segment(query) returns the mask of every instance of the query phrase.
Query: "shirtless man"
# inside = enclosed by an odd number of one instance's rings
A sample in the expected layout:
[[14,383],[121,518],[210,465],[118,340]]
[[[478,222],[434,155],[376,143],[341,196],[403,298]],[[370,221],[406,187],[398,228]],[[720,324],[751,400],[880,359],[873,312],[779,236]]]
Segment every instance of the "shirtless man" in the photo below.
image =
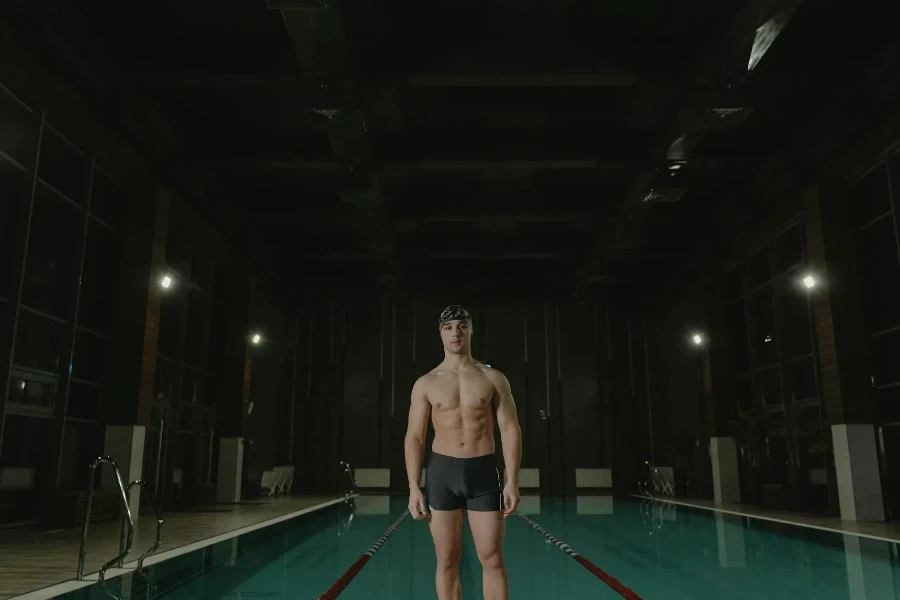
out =
[[[462,597],[458,569],[462,548],[463,509],[466,509],[478,556],[483,569],[483,596],[485,600],[508,600],[508,583],[502,552],[505,518],[513,514],[519,502],[518,478],[521,458],[521,431],[509,382],[503,374],[474,360],[471,353],[472,318],[464,308],[454,305],[441,312],[439,326],[445,357],[437,367],[417,380],[413,387],[405,445],[405,457],[410,492],[409,510],[415,520],[428,519],[437,557],[436,587],[439,600],[458,600]],[[427,466],[424,497],[419,485],[429,414],[435,431],[430,458]],[[494,414],[500,431],[507,481],[504,488],[495,458]]]

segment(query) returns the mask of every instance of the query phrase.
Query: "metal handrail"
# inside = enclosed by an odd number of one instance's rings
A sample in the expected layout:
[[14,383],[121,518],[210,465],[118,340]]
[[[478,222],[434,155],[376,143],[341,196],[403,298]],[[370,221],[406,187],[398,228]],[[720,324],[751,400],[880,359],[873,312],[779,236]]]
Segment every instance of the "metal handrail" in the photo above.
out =
[[76,576],[77,581],[84,581],[84,567],[87,535],[90,519],[94,489],[94,478],[97,467],[103,463],[109,463],[113,467],[128,525],[125,547],[120,549],[120,555],[105,563],[99,572],[99,582],[103,584],[106,570],[118,563],[129,553],[133,545],[134,529],[134,522],[127,499],[127,495],[117,463],[112,458],[108,457],[99,457],[92,462],[89,471],[87,506],[80,547]]
[[353,476],[351,467],[348,463],[344,461],[340,461],[339,465],[340,464],[344,469],[347,473],[350,480],[350,490],[345,497],[349,497],[355,494],[357,488],[355,479]]
[[[144,499],[150,507],[157,522],[156,539],[152,547],[146,552],[139,557],[136,568],[137,572],[143,574],[143,563],[145,559],[157,551],[161,545],[162,539],[162,529],[164,521],[160,516],[152,501],[151,496],[147,490],[146,483],[142,480],[135,480],[128,485],[127,492],[127,497],[130,503],[131,498],[130,494],[133,487],[140,486]],[[120,553],[124,550],[126,539],[126,525],[123,519],[122,530],[122,534],[120,540]],[[124,561],[120,560],[118,565],[121,569]]]

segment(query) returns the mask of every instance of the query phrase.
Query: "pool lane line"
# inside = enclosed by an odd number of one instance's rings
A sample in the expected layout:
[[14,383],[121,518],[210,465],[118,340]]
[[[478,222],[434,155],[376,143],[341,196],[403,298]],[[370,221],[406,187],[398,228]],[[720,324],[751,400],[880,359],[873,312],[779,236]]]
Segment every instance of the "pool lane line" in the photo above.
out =
[[589,560],[575,552],[570,546],[543,529],[540,525],[528,518],[521,511],[516,514],[533,528],[542,534],[568,555],[579,563],[627,600],[642,600],[640,596],[594,564]]
[[408,508],[404,512],[366,552],[362,554],[346,572],[323,594],[317,600],[333,600],[339,596],[359,572],[383,545],[410,513]]

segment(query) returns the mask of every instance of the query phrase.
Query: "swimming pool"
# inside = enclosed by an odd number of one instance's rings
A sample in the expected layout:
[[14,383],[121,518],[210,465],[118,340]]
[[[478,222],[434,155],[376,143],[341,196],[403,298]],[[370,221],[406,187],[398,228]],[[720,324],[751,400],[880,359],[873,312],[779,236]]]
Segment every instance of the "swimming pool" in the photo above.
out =
[[[606,496],[583,496],[575,498],[524,497],[521,508],[526,517],[646,600],[813,598],[823,600],[900,599],[900,550],[896,543],[637,499],[616,499]],[[157,589],[148,594],[135,580],[130,598],[163,598],[167,600],[262,598],[318,599],[404,513],[406,501],[404,497],[364,496],[357,499],[354,508],[344,503],[217,545],[177,566],[166,561],[149,569]],[[521,600],[582,598],[615,599],[621,596],[521,517],[509,518],[504,552],[509,571],[510,598]],[[435,558],[427,524],[406,518],[339,595],[341,599],[417,599],[434,597]],[[481,573],[470,532],[466,528],[460,572],[464,599],[481,598]],[[107,597],[94,591],[78,598]]]

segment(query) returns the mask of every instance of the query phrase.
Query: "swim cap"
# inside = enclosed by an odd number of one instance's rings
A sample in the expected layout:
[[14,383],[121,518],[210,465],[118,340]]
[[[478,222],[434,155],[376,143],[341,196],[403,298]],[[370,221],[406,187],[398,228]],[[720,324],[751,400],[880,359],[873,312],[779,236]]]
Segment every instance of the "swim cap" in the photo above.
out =
[[450,305],[441,312],[439,323],[439,330],[448,322],[454,320],[463,320],[472,330],[473,326],[471,314],[466,309],[459,305]]

